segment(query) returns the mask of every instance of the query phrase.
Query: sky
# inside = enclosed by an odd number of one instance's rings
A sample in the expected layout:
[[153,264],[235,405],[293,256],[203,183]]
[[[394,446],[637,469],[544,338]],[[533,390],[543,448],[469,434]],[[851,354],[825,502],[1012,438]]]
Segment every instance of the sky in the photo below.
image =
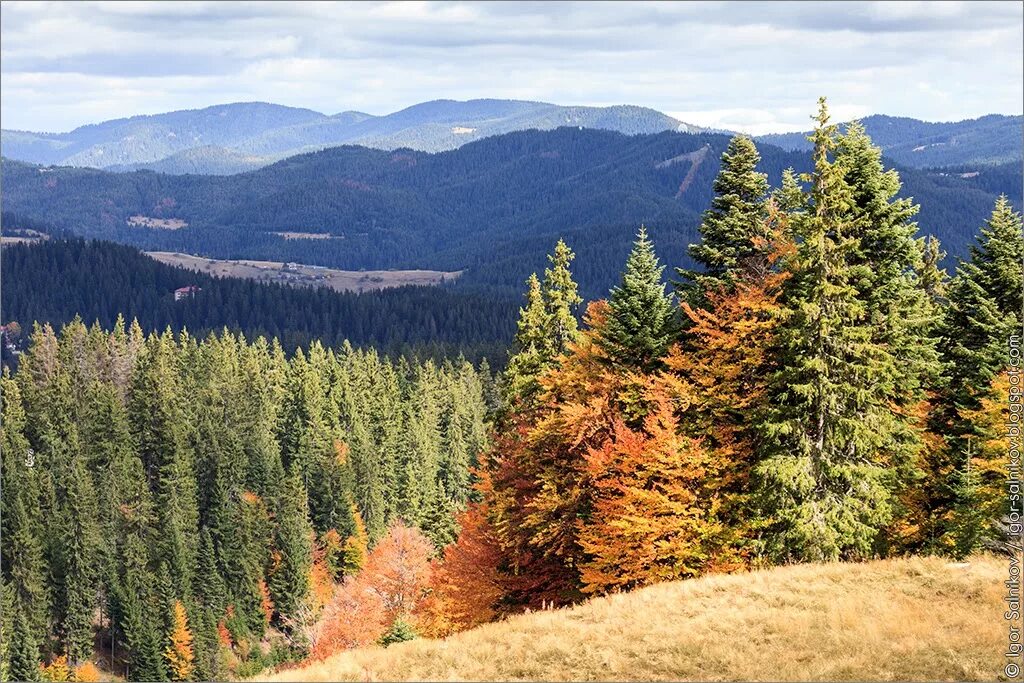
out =
[[842,120],[879,113],[937,121],[960,120],[990,113],[1021,114],[1024,108],[1024,7],[1022,2],[481,2],[309,3],[237,2],[4,2],[0,6],[0,124],[7,129],[59,132],[108,119],[241,101],[263,101],[332,113],[353,110],[382,115],[429,99],[509,98],[577,105],[635,104],[655,108],[690,123],[757,134],[806,130],[818,96],[827,95],[835,118]]

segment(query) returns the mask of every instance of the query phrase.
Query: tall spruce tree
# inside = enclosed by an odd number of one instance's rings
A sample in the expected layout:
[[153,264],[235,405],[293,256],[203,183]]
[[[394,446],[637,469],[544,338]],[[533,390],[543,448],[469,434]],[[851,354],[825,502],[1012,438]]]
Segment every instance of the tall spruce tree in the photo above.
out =
[[308,517],[307,497],[297,467],[293,467],[278,495],[276,521],[275,548],[281,560],[271,576],[270,587],[276,609],[282,618],[295,618],[303,605],[309,591],[309,573],[312,560],[312,546],[313,530]]
[[732,283],[737,269],[742,267],[744,260],[758,254],[755,238],[764,237],[763,227],[766,216],[765,204],[768,194],[767,175],[756,170],[760,156],[753,141],[748,137],[740,135],[732,138],[721,158],[721,167],[713,185],[715,195],[709,209],[705,211],[700,227],[701,243],[690,245],[689,252],[694,261],[703,266],[703,272],[679,270],[680,274],[694,284],[686,289],[700,298],[699,293]]
[[504,377],[506,399],[533,399],[539,390],[538,378],[546,370],[551,367],[558,356],[565,353],[578,336],[578,327],[575,312],[582,300],[578,294],[578,288],[572,276],[570,265],[575,256],[563,240],[559,240],[553,254],[548,255],[550,267],[545,270],[543,284],[534,272],[527,280],[526,306],[520,309],[514,341],[514,352],[510,358]]
[[577,285],[573,279],[570,266],[576,256],[561,238],[557,243],[553,254],[547,255],[551,266],[544,271],[543,296],[546,315],[546,326],[545,335],[550,354],[554,357],[565,353],[578,337],[578,327],[575,311],[582,302]]
[[25,639],[19,647],[27,647],[26,641],[36,647],[48,638],[50,623],[50,593],[46,578],[47,570],[41,536],[41,522],[37,516],[39,505],[37,496],[35,455],[24,435],[26,425],[20,390],[5,368],[0,379],[0,399],[3,403],[0,424],[0,453],[4,493],[0,500],[0,518],[4,543],[0,567],[10,590],[13,610],[24,619]]
[[1020,214],[1014,212],[1005,198],[1001,196],[971,252],[971,260],[960,263],[947,291],[948,305],[941,325],[939,347],[943,364],[942,389],[930,422],[930,428],[944,440],[944,447],[935,450],[926,466],[927,529],[924,535],[937,550],[948,550],[965,544],[956,540],[961,532],[963,512],[971,510],[970,502],[962,499],[969,488],[964,486],[964,459],[971,440],[985,436],[971,416],[988,396],[994,381],[1007,364],[1006,344],[1009,336],[1021,328],[1021,289],[1024,278],[1024,238]]
[[645,228],[641,226],[628,259],[619,285],[613,288],[610,295],[607,320],[596,341],[612,363],[625,368],[650,371],[659,367],[676,330],[672,297],[666,294],[662,276],[664,267],[659,262]]
[[859,299],[857,284],[865,276],[864,269],[853,266],[861,247],[857,232],[861,228],[851,210],[856,201],[842,166],[832,161],[838,135],[822,98],[812,139],[814,143],[812,185],[805,209],[793,215],[794,229],[801,240],[786,298],[790,311],[777,336],[781,368],[773,379],[767,415],[761,426],[768,457],[757,467],[760,503],[767,522],[764,551],[773,559],[828,560],[870,556],[880,530],[891,519],[892,503],[890,477],[882,457],[891,440],[894,418],[883,394],[876,387],[880,366],[889,363],[881,346],[874,342],[866,304]]

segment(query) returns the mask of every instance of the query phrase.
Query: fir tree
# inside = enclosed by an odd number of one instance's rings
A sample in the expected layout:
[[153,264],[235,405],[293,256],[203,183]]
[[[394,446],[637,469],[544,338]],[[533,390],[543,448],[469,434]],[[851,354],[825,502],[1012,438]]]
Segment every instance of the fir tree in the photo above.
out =
[[696,285],[696,291],[707,291],[732,282],[736,270],[742,267],[746,259],[757,254],[756,238],[761,237],[768,191],[767,175],[756,171],[760,156],[753,141],[748,137],[740,135],[732,138],[721,159],[721,167],[713,185],[715,196],[709,209],[705,212],[700,226],[701,242],[690,246],[690,256],[704,268],[703,273],[678,271]]
[[675,331],[674,311],[670,296],[666,295],[662,277],[663,267],[659,263],[645,228],[641,227],[623,273],[620,285],[612,289],[609,302],[608,318],[597,341],[614,365],[648,371],[659,366]]
[[296,467],[287,477],[278,497],[275,542],[276,549],[280,556],[280,562],[271,577],[270,587],[273,600],[281,617],[295,618],[309,591],[309,575],[312,558],[312,545],[313,531],[308,518],[307,497]]
[[553,254],[547,255],[551,266],[544,271],[543,295],[546,318],[545,341],[550,349],[549,353],[554,357],[566,352],[571,344],[577,340],[578,326],[575,311],[582,302],[582,298],[578,294],[577,285],[573,279],[570,267],[575,255],[561,238],[557,243]]
[[894,417],[874,385],[880,362],[888,361],[873,340],[865,303],[858,299],[857,283],[863,272],[850,266],[860,247],[850,213],[855,194],[844,177],[844,169],[830,159],[836,145],[836,133],[822,98],[814,136],[814,170],[807,208],[794,216],[795,230],[801,241],[787,295],[790,311],[778,334],[781,368],[774,378],[768,413],[761,427],[769,457],[758,467],[761,503],[770,525],[766,538],[766,554],[776,559],[829,560],[870,555],[881,528],[890,520],[892,506],[888,472],[881,458]]
[[10,625],[12,639],[10,643],[10,680],[19,681],[39,681],[39,648],[32,634],[31,627],[23,612],[15,605]]

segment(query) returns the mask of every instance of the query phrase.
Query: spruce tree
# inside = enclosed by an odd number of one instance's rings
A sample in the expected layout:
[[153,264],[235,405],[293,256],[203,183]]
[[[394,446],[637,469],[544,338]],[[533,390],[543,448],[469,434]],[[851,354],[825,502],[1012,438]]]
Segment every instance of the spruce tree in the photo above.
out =
[[545,306],[540,281],[534,272],[527,280],[526,306],[520,308],[516,334],[514,340],[514,352],[510,358],[504,375],[505,385],[506,398],[531,396],[536,393],[538,387],[536,379],[550,359],[548,333],[548,313]]
[[721,167],[713,185],[715,194],[711,206],[704,214],[700,229],[702,241],[689,247],[690,254],[694,261],[703,266],[703,272],[678,271],[696,285],[696,291],[700,292],[731,284],[736,270],[743,267],[744,261],[758,253],[754,239],[763,236],[763,226],[766,215],[765,204],[768,193],[767,175],[756,170],[760,156],[753,141],[748,137],[740,135],[732,138],[721,158]]
[[[39,666],[40,662],[38,645],[32,635],[32,629],[22,610],[15,606],[10,623],[11,636],[10,649],[10,680],[17,681],[38,681],[40,676]],[[9,617],[5,613],[5,619]]]
[[608,318],[597,340],[611,362],[617,366],[650,372],[659,367],[675,332],[674,309],[670,295],[666,295],[662,275],[664,267],[659,262],[645,228],[641,226],[628,259],[619,285],[612,289],[609,302]]
[[293,468],[286,478],[278,497],[276,520],[275,547],[280,556],[280,562],[271,576],[270,587],[276,609],[282,618],[295,618],[309,593],[309,573],[312,560],[312,545],[313,531],[308,518],[307,497],[297,467]]
[[39,502],[36,493],[36,457],[24,435],[26,423],[19,389],[5,368],[0,379],[0,399],[3,403],[0,424],[0,453],[4,494],[0,498],[0,517],[4,547],[0,558],[3,575],[8,582],[14,609],[25,621],[28,632],[25,636],[33,643],[42,643],[49,634],[50,591],[46,581],[46,568],[41,532],[41,522],[37,517]]
[[533,273],[527,280],[526,307],[520,308],[514,344],[515,351],[511,357],[504,377],[506,398],[533,399],[539,388],[537,381],[542,373],[553,365],[555,358],[565,353],[578,336],[578,325],[574,312],[582,301],[570,269],[575,255],[563,240],[559,240],[553,254],[548,255],[550,267],[545,270],[543,283]]
[[66,494],[66,517],[64,524],[63,566],[62,627],[64,638],[64,650],[70,662],[77,663],[90,659],[93,651],[93,633],[92,628],[93,614],[96,601],[96,552],[99,547],[99,533],[92,481],[79,455],[73,462]]
[[561,238],[557,243],[553,254],[547,255],[551,266],[544,271],[543,294],[546,327],[545,335],[550,354],[555,357],[566,352],[570,344],[576,342],[578,335],[578,327],[575,311],[582,302],[577,285],[573,279],[570,267],[575,255]]
[[814,135],[812,187],[805,209],[794,216],[795,231],[802,240],[786,296],[790,311],[778,334],[781,368],[773,379],[767,414],[761,426],[768,457],[757,467],[760,503],[767,522],[764,552],[774,559],[829,560],[870,556],[880,530],[891,518],[890,478],[882,458],[893,428],[893,413],[875,386],[880,364],[887,362],[883,349],[873,341],[865,303],[858,298],[857,284],[864,271],[851,266],[861,246],[855,232],[858,226],[849,213],[855,196],[844,175],[844,168],[831,160],[837,136],[822,98]]

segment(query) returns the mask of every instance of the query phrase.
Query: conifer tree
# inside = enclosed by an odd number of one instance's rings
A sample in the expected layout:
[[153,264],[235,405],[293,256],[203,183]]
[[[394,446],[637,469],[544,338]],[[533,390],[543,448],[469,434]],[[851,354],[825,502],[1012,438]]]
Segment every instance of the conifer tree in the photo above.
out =
[[597,340],[613,364],[626,368],[648,371],[658,368],[676,329],[671,296],[666,295],[662,277],[663,267],[659,263],[645,228],[641,226],[626,264],[620,284],[611,290],[607,320]]
[[49,635],[50,592],[46,580],[46,568],[41,537],[40,522],[34,515],[39,506],[35,493],[35,456],[24,435],[26,423],[19,389],[5,368],[0,381],[0,399],[3,403],[0,424],[0,452],[4,493],[0,500],[0,516],[4,546],[1,569],[10,589],[13,608],[25,621],[26,643],[39,644]]
[[368,551],[369,540],[366,528],[357,510],[353,509],[352,514],[355,521],[354,533],[346,539],[342,550],[341,565],[342,573],[346,576],[352,576],[358,573],[365,563]]
[[[948,274],[940,265],[946,256],[946,252],[942,250],[939,240],[933,236],[918,238],[918,243],[921,253],[920,265],[917,270],[917,278],[919,285],[932,303],[936,307],[945,302],[949,279]],[[942,316],[935,316],[935,324]]]
[[696,292],[711,290],[723,285],[731,284],[735,270],[741,267],[745,259],[757,253],[756,239],[763,236],[761,232],[765,216],[765,203],[768,193],[767,175],[756,170],[760,157],[755,145],[749,137],[739,135],[733,137],[721,158],[721,167],[713,185],[715,195],[709,209],[705,212],[700,226],[701,242],[690,246],[690,254],[694,261],[703,266],[703,272],[678,271],[696,285]]
[[2,573],[0,573],[0,612],[3,616],[0,620],[0,681],[12,681],[10,673],[13,612],[14,606],[12,593],[8,584]]
[[568,350],[570,344],[576,341],[578,332],[575,310],[582,301],[569,267],[575,255],[562,239],[558,241],[553,254],[547,255],[551,266],[545,270],[543,285],[534,272],[527,280],[526,307],[520,308],[514,344],[515,352],[510,359],[504,377],[506,384],[506,397],[533,399],[538,391],[537,377],[553,364],[555,358]]
[[177,596],[190,596],[198,543],[198,500],[192,453],[187,447],[183,397],[179,390],[179,371],[174,342],[169,331],[162,335],[150,337],[137,369],[131,392],[130,414],[140,457],[145,467],[154,495],[160,531],[157,540],[159,550],[158,561],[168,563]]
[[827,560],[869,556],[881,529],[891,518],[892,502],[889,475],[881,456],[894,429],[892,412],[875,385],[881,364],[889,361],[874,340],[865,303],[859,300],[857,285],[864,272],[849,265],[861,247],[850,211],[855,195],[844,175],[845,169],[832,161],[837,136],[822,98],[814,136],[814,169],[807,207],[792,218],[801,241],[787,295],[791,311],[779,332],[780,369],[773,380],[768,413],[761,426],[769,457],[758,466],[761,504],[769,522],[765,552],[775,559]]
[[276,521],[275,546],[281,561],[271,576],[270,588],[274,603],[282,618],[296,616],[309,591],[309,574],[312,561],[312,545],[313,531],[308,518],[307,496],[296,467],[289,473],[279,494]]
[[557,243],[553,254],[547,255],[551,266],[544,271],[543,296],[546,317],[546,342],[549,346],[551,356],[557,356],[566,352],[571,344],[577,340],[578,328],[575,311],[582,302],[577,286],[572,276],[570,267],[575,255],[561,238]]
[[195,656],[193,646],[193,636],[188,624],[186,611],[181,601],[176,600],[173,607],[173,627],[168,638],[169,644],[164,654],[172,680],[179,681],[186,681],[190,680],[195,669]]
[[792,168],[788,168],[783,171],[781,185],[772,192],[772,196],[778,209],[786,213],[793,213],[801,210],[804,204],[804,192],[797,175]]
[[925,481],[928,528],[923,535],[945,551],[954,544],[952,523],[957,509],[966,510],[970,504],[961,500],[963,487],[958,487],[969,440],[985,436],[970,416],[976,415],[999,374],[1006,366],[1006,344],[1010,334],[1020,329],[1022,312],[1019,289],[1024,278],[1024,243],[1020,215],[1013,212],[1005,198],[1000,198],[971,252],[971,260],[960,263],[947,291],[948,304],[940,329],[939,349],[943,363],[943,385],[930,421],[930,429],[944,439],[945,447],[934,449],[925,465]]
[[157,601],[153,591],[155,578],[148,568],[148,554],[145,546],[136,536],[130,536],[125,543],[122,560],[123,572],[113,587],[115,610],[122,630],[127,651],[126,672],[124,676],[130,680],[158,681],[166,679],[159,618],[154,614]]
[[93,643],[92,621],[96,597],[96,551],[99,547],[99,534],[92,482],[80,455],[73,462],[66,494],[66,514],[63,553],[63,583],[64,593],[62,597],[64,650],[72,663],[80,663],[92,657]]
[[12,681],[39,681],[39,647],[32,635],[31,626],[22,611],[15,605],[10,623],[11,635],[12,639],[10,643],[10,673]]

